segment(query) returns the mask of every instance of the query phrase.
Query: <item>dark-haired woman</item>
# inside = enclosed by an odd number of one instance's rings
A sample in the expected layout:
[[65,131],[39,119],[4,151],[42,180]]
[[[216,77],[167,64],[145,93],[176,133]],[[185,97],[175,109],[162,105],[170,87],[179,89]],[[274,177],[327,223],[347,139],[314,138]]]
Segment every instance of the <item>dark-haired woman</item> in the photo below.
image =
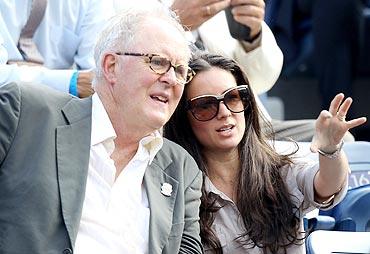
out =
[[341,150],[343,136],[347,130],[364,123],[367,118],[360,118],[348,121],[344,118],[352,102],[350,98],[345,99],[342,93],[334,98],[328,111],[322,111],[316,122],[316,135],[310,149],[319,154],[319,164],[298,158],[294,154],[282,155],[277,153],[261,129],[261,120],[252,91],[249,88],[247,79],[235,61],[220,56],[203,53],[194,57],[189,66],[197,73],[190,83],[186,85],[183,97],[177,109],[164,130],[164,135],[182,146],[194,157],[205,176],[200,217],[201,221],[201,234],[206,253],[228,253],[232,254],[245,253],[304,253],[302,216],[316,207],[323,209],[332,207],[342,199],[347,189],[348,163],[344,154]]

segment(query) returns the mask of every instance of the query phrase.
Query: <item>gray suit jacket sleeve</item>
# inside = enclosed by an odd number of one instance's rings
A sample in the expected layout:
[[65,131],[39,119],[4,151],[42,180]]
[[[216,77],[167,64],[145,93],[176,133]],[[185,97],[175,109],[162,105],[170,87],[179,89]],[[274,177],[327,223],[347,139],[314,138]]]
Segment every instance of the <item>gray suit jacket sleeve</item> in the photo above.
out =
[[7,85],[0,88],[0,165],[1,165],[9,149],[17,129],[20,112],[20,103],[19,88],[16,86],[11,86]]

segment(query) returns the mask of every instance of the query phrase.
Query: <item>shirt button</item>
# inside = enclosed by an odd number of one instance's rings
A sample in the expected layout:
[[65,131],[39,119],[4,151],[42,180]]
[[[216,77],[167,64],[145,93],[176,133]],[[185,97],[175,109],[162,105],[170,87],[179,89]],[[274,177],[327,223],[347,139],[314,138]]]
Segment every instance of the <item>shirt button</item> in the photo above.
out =
[[67,249],[64,249],[62,253],[65,254],[72,254],[72,250],[69,248],[65,248]]

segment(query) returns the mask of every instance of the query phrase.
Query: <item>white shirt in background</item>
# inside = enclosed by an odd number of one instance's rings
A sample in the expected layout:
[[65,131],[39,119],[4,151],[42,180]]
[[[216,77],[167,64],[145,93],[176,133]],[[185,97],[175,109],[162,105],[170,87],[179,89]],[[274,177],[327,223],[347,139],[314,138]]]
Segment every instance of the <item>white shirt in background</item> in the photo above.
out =
[[43,19],[34,34],[34,40],[37,47],[44,59],[44,66],[19,66],[16,64],[7,64],[8,61],[22,61],[23,59],[17,47],[18,42],[21,31],[28,19],[32,2],[31,0],[0,0],[0,86],[13,81],[35,82],[44,84],[61,91],[68,92],[70,80],[72,75],[75,70],[71,70],[73,66],[80,70],[87,70],[95,67],[93,55],[97,34],[103,27],[107,19],[111,17],[113,13],[113,4],[112,0],[49,0]]

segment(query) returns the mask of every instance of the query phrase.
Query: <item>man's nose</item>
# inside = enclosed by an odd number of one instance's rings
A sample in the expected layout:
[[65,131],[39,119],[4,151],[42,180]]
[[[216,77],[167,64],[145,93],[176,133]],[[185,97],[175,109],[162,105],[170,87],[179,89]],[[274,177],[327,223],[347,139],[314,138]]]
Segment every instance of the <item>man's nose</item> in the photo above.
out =
[[165,73],[161,75],[160,80],[172,86],[175,85],[179,84],[178,83],[176,75],[174,68],[175,67],[170,67],[168,71]]

